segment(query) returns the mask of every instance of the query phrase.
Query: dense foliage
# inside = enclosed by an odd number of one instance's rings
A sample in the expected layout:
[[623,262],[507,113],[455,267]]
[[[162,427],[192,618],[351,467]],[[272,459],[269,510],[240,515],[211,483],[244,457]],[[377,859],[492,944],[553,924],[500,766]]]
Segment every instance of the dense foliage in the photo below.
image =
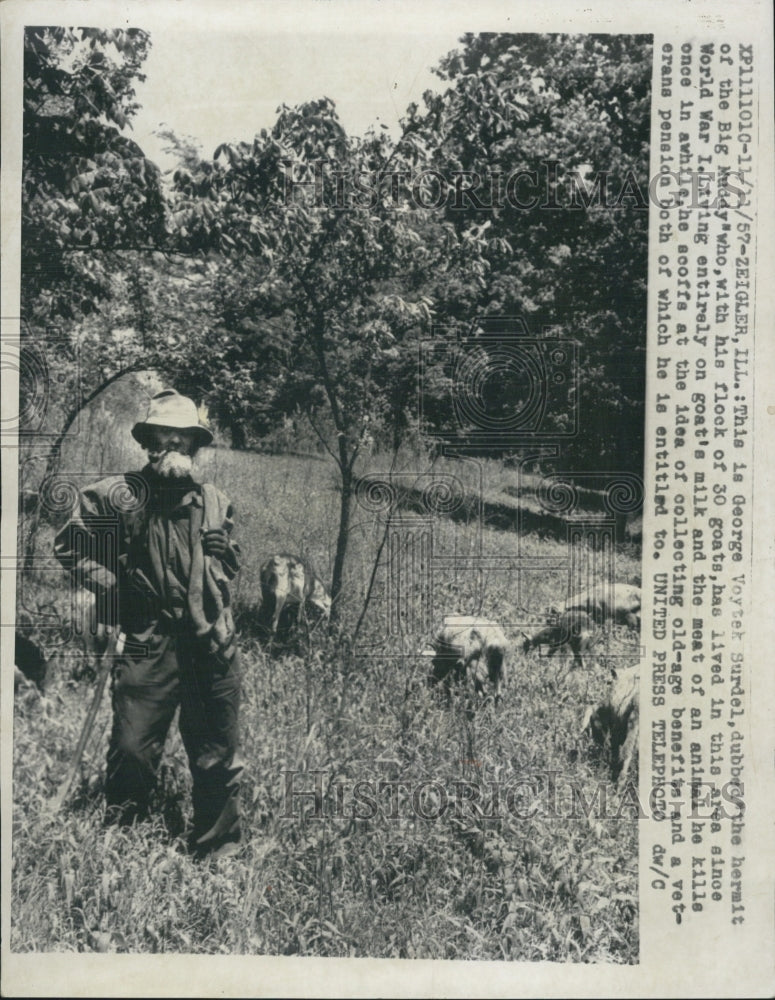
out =
[[22,303],[25,319],[45,325],[60,320],[79,319],[97,309],[110,290],[110,274],[115,265],[105,251],[156,245],[164,238],[164,211],[159,170],[124,132],[138,110],[134,89],[150,43],[148,33],[138,30],[48,27],[26,29],[24,39],[22,223],[23,257]]
[[[146,363],[183,379],[240,447],[257,441],[291,417],[306,412],[344,467],[351,463],[364,433],[394,442],[412,429],[421,390],[427,427],[443,436],[456,431],[449,357],[417,384],[418,341],[442,330],[447,338],[475,329],[481,315],[522,317],[530,337],[572,340],[579,346],[579,395],[552,401],[546,427],[561,430],[578,404],[582,433],[563,447],[563,463],[640,470],[643,414],[650,40],[639,36],[468,35],[438,66],[446,91],[425,94],[425,108],[410,106],[397,142],[380,129],[361,138],[346,136],[329,99],[280,110],[274,127],[245,142],[220,146],[211,160],[171,134],[181,162],[166,200],[158,171],[124,132],[137,109],[134,91],[151,40],[140,30],[35,28],[25,35],[24,255],[23,300],[27,321],[89,333],[82,318],[116,300],[123,305],[120,327],[143,336],[123,339],[122,363]],[[118,370],[109,358],[117,353],[103,322],[101,335],[88,342],[88,357],[100,357],[99,371],[85,372],[94,389]]]
[[[645,350],[651,54],[650,38],[638,36],[565,36],[488,34],[465,37],[463,47],[442,60],[439,75],[452,85],[444,96],[426,94],[427,116],[444,141],[430,150],[429,161],[445,176],[460,174],[458,197],[447,196],[444,214],[458,229],[476,220],[487,233],[483,273],[457,286],[440,282],[435,299],[440,317],[465,324],[475,315],[525,317],[531,334],[573,340],[579,345],[580,436],[563,447],[563,461],[572,467],[641,470]],[[558,430],[575,401],[568,399],[547,417]],[[475,195],[461,193],[471,186]]]
[[[425,94],[425,109],[410,106],[398,141],[375,129],[360,138],[346,135],[329,98],[280,109],[275,125],[249,141],[218,146],[211,161],[186,142],[169,137],[181,161],[168,199],[163,196],[159,172],[123,132],[137,108],[133,91],[150,41],[144,31],[29,29],[25,38],[24,316],[38,324],[63,323],[71,364],[60,384],[63,433],[96,391],[125,372],[151,367],[206,403],[238,448],[302,415],[336,463],[341,486],[340,529],[332,586],[335,603],[342,586],[356,465],[365,443],[398,444],[415,428],[420,397],[425,431],[477,449],[476,426],[461,417],[458,396],[471,392],[495,420],[528,403],[532,385],[498,361],[501,344],[480,337],[482,316],[508,317],[539,346],[570,341],[579,362],[547,400],[540,431],[566,434],[560,461],[566,467],[639,471],[642,465],[648,133],[650,46],[646,37],[470,35],[438,67],[447,91]],[[472,375],[460,389],[459,356],[443,346],[463,333],[473,337]],[[443,344],[419,375],[418,348],[431,336]],[[525,202],[523,181],[533,192]]]

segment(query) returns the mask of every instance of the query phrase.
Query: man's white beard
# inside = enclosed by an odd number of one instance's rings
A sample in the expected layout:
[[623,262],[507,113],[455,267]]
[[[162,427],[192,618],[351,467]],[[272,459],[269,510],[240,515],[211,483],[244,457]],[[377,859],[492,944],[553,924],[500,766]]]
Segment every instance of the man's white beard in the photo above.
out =
[[157,475],[169,478],[181,478],[192,475],[193,467],[193,460],[191,456],[174,451],[167,451],[155,462],[151,462],[151,467]]

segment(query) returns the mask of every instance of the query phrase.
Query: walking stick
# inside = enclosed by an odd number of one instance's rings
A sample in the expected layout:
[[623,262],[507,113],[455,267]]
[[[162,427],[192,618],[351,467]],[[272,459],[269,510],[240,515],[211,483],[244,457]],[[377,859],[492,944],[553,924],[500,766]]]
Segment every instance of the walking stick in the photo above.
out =
[[55,796],[45,810],[48,815],[53,816],[60,810],[68,794],[80,764],[87,743],[91,735],[111,668],[113,657],[123,651],[125,637],[117,626],[112,629],[106,648],[100,657],[95,691],[72,759],[68,771]]

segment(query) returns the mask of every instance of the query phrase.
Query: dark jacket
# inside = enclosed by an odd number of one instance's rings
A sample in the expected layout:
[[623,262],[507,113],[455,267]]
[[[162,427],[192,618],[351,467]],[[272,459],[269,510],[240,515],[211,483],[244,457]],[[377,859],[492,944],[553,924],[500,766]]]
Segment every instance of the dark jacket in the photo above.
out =
[[229,586],[239,569],[239,548],[232,541],[222,559],[202,555],[201,530],[211,527],[223,527],[229,534],[233,527],[233,508],[227,497],[213,486],[202,486],[190,478],[178,479],[160,478],[147,465],[143,470],[103,479],[83,489],[72,517],[55,537],[55,554],[77,584],[97,594],[97,619],[108,624],[119,624],[128,635],[143,633],[156,624],[164,631],[191,626],[198,635],[211,633],[221,651],[233,644],[233,625],[231,620]]

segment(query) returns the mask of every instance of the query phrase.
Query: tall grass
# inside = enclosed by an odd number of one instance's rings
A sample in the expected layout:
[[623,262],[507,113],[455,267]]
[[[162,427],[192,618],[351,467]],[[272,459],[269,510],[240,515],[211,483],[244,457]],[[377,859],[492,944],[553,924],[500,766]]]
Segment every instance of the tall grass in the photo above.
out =
[[[518,626],[563,596],[568,554],[561,543],[440,519],[433,524],[435,551],[458,559],[434,571],[433,614],[480,612],[503,622],[515,643],[503,706],[470,711],[462,696],[448,706],[423,684],[425,662],[416,654],[427,635],[385,635],[384,579],[378,578],[358,649],[348,652],[319,635],[305,654],[270,657],[246,627],[258,598],[258,567],[265,556],[283,549],[310,557],[325,580],[331,574],[338,495],[330,464],[312,459],[240,454],[217,448],[204,453],[202,472],[234,500],[244,567],[237,600],[244,630],[243,751],[248,764],[243,795],[247,842],[241,855],[211,863],[194,863],[183,849],[190,812],[190,781],[183,747],[175,729],[168,740],[153,819],[127,829],[103,826],[102,788],[110,706],[103,704],[77,788],[63,812],[52,822],[42,809],[64,773],[92,695],[88,677],[75,659],[61,661],[44,698],[27,690],[15,701],[12,948],[21,951],[110,951],[635,962],[638,958],[637,823],[629,808],[607,818],[570,809],[568,779],[590,793],[608,776],[604,761],[595,761],[578,731],[582,705],[604,695],[612,665],[634,659],[637,649],[620,634],[600,642],[595,661],[584,674],[567,670],[567,662],[518,653]],[[485,802],[494,782],[511,783],[520,777],[545,783],[553,772],[566,779],[557,815],[453,806],[456,781],[479,785]],[[336,813],[336,785],[347,791],[353,782],[434,782],[420,806],[433,816],[433,794],[450,796],[447,810],[426,820],[399,797],[396,819],[389,819],[388,787],[376,795],[383,812],[373,817]],[[359,615],[386,525],[358,507],[352,531],[347,622]],[[327,816],[315,817],[310,797],[286,798],[287,771],[297,791],[310,791],[321,780]],[[617,562],[619,579],[636,580],[640,568],[631,554],[621,554]],[[465,557],[479,559],[481,572],[462,568]],[[535,569],[518,573],[515,559],[530,560]],[[103,472],[118,471],[120,456],[113,454]],[[30,584],[51,597],[51,581]]]

